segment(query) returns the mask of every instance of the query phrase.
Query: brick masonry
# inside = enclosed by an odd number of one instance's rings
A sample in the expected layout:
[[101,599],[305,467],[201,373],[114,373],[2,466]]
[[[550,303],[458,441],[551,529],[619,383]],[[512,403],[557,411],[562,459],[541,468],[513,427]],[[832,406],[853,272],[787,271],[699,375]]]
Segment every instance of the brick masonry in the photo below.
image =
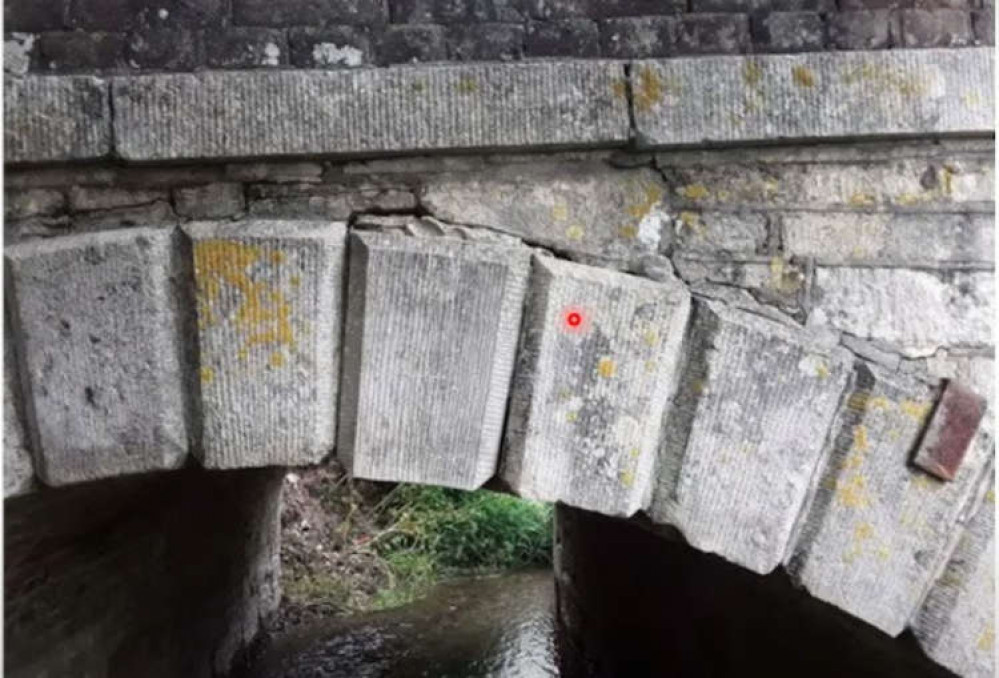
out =
[[341,2],[240,0],[188,3],[141,0],[11,0],[4,5],[8,73],[122,73],[257,68],[342,68],[416,62],[507,60],[541,57],[634,58],[733,53],[771,53],[995,44],[990,0],[949,0],[940,3],[917,0],[844,0],[837,5],[830,0],[612,0],[388,0],[352,0]]

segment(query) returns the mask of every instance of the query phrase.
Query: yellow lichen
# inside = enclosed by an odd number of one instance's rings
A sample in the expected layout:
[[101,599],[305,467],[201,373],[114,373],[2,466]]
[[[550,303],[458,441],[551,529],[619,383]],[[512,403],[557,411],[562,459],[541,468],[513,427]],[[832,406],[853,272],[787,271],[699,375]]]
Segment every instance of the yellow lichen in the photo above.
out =
[[870,193],[858,192],[853,193],[849,198],[848,201],[851,206],[858,207],[865,207],[874,206],[876,203],[876,197]]
[[983,631],[979,636],[976,643],[976,646],[978,650],[986,652],[992,652],[994,645],[994,627],[992,623],[988,623]]
[[285,359],[283,354],[279,351],[275,351],[270,354],[269,358],[269,362],[270,366],[276,369],[282,367],[285,363]]
[[763,70],[760,65],[753,61],[750,60],[745,62],[742,73],[743,80],[747,85],[754,86],[758,85],[761,81],[763,77]]
[[636,111],[641,112],[649,111],[662,100],[665,93],[665,87],[659,74],[650,66],[638,67],[636,88],[634,94],[634,106]]
[[837,500],[840,504],[849,508],[860,509],[869,506],[870,500],[866,490],[866,481],[862,475],[855,473],[836,483],[835,490],[835,495]]
[[476,80],[470,77],[463,77],[458,82],[454,88],[461,94],[473,94],[479,90],[479,86]]
[[654,330],[646,330],[643,334],[643,339],[646,345],[650,347],[655,347],[659,342],[659,334]]
[[688,211],[683,211],[679,213],[679,218],[681,225],[697,235],[704,235],[706,229],[700,218],[699,213]]
[[619,228],[619,234],[622,238],[627,239],[635,239],[638,234],[638,228],[633,225],[626,225]]
[[611,358],[603,357],[598,361],[597,370],[600,375],[605,378],[611,378],[615,375],[616,369],[616,364]]
[[566,421],[572,423],[578,421],[578,412],[574,411],[571,411],[566,414]]
[[643,219],[655,206],[663,197],[663,189],[659,186],[651,183],[647,183],[637,188],[638,195],[634,203],[626,207],[626,210],[630,216],[637,220]]
[[854,449],[860,452],[866,452],[869,448],[868,436],[866,427],[862,424],[858,424],[854,426],[853,433],[853,449]]
[[816,366],[816,374],[819,379],[827,379],[830,375],[830,371],[827,365],[824,361],[819,361]]
[[568,227],[565,232],[567,237],[571,240],[580,240],[584,237],[585,232],[582,226],[578,224],[573,224]]
[[212,367],[206,366],[200,367],[200,380],[202,384],[206,385],[210,384],[214,381],[215,375],[215,371]]
[[697,183],[680,187],[676,190],[678,194],[688,199],[696,201],[706,198],[710,195],[710,191],[703,184]]
[[552,206],[552,218],[557,221],[564,221],[568,219],[569,215],[569,209],[567,204],[563,200],[559,200]]
[[612,92],[614,96],[620,99],[627,99],[627,82],[622,78],[617,78],[612,81],[611,86]]
[[811,69],[801,65],[792,67],[792,78],[794,83],[800,87],[811,88],[815,86],[815,76]]
[[867,522],[857,523],[854,529],[853,538],[855,541],[860,542],[870,539],[874,533],[873,527]]
[[635,475],[633,471],[629,470],[622,470],[619,475],[620,482],[624,487],[629,488],[633,486],[635,479]]
[[931,404],[927,402],[923,402],[909,399],[905,399],[899,404],[899,408],[903,413],[911,418],[918,423],[923,423],[931,408]]

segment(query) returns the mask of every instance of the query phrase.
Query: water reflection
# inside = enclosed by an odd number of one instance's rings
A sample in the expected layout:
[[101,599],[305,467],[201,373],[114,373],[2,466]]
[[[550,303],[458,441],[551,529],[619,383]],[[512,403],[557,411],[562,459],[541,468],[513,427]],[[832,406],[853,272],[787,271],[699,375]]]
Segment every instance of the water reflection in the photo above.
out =
[[406,678],[426,677],[443,678],[546,678],[558,676],[554,623],[554,585],[551,571],[534,571],[470,579],[441,584],[426,599],[405,607],[343,619],[335,619],[276,638],[246,678],[368,678],[381,677]]

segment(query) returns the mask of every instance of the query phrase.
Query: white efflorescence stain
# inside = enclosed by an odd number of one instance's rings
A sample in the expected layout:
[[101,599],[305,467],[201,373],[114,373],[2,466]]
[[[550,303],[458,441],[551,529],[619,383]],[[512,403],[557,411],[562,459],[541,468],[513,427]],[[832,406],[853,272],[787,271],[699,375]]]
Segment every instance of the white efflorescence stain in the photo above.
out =
[[351,67],[356,67],[361,65],[363,61],[363,54],[361,50],[355,47],[348,45],[340,47],[333,43],[317,43],[313,49],[313,59],[317,65],[326,66],[332,66],[339,65]]

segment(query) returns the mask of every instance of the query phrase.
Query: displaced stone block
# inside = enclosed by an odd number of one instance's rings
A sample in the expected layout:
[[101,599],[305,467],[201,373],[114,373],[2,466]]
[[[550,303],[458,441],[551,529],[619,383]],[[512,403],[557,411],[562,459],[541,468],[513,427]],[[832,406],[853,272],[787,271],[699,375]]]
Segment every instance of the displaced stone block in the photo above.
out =
[[880,340],[894,345],[905,355],[916,357],[932,354],[939,347],[949,345],[992,345],[994,273],[982,271],[934,271],[901,269],[817,267],[813,292],[814,308],[807,319],[810,326],[829,326],[864,339]]
[[990,678],[994,677],[995,617],[995,539],[994,535],[995,489],[992,482],[985,501],[961,533],[957,546],[945,569],[930,591],[912,623],[913,632],[927,655],[956,674],[968,678]]
[[356,478],[426,483],[466,489],[478,488],[495,473],[529,270],[529,250],[446,238],[424,238],[361,232],[350,237],[348,299],[341,389],[338,455]]
[[783,234],[784,251],[789,255],[814,258],[818,264],[845,265],[860,263],[875,263],[938,268],[943,262],[994,264],[994,214],[978,214],[932,213],[787,212],[779,216]]
[[678,280],[666,285],[614,272],[535,255],[522,341],[513,382],[501,476],[521,496],[551,502],[557,501],[605,514],[631,516],[648,502],[663,414],[677,382],[677,363],[690,306],[690,295]]
[[964,505],[971,497],[991,454],[991,442],[981,441],[967,455],[953,482],[943,482],[910,465],[912,455],[940,390],[914,378],[858,363],[854,383],[838,414],[829,439],[829,459],[802,528],[801,536],[789,554],[788,568],[793,577],[817,597],[839,607],[893,636],[903,631],[947,554],[947,544]]
[[630,134],[622,65],[604,61],[574,61],[327,71],[244,71],[156,75],[116,80],[112,87],[115,109],[116,150],[127,160],[159,160],[346,153],[383,153],[403,151],[627,143]]
[[[898,50],[867,52],[843,52],[666,60],[635,63],[631,72],[637,141],[647,147],[716,142],[746,142],[773,139],[809,139],[954,132],[992,133],[993,89],[981,85],[993,79],[993,52],[985,47],[962,50]],[[683,30],[678,45],[683,48]]]
[[851,355],[835,345],[835,339],[698,298],[685,349],[687,356],[678,392],[666,421],[654,496],[648,513],[655,522],[674,524],[696,549],[715,553],[757,573],[768,573],[781,562],[822,457],[824,441],[851,372]]
[[193,242],[193,262],[197,304],[203,436],[201,451],[202,464],[210,468],[234,468],[271,465],[301,465],[318,463],[334,447],[346,226],[340,223],[279,221],[243,221],[235,222],[195,222],[185,227]]
[[239,214],[244,210],[245,204],[242,184],[235,183],[214,183],[202,186],[184,187],[175,189],[173,193],[177,214],[181,216],[206,219],[230,217]]
[[665,187],[657,173],[650,169],[618,170],[594,163],[549,163],[532,166],[501,166],[487,172],[438,174],[428,177],[422,189],[421,202],[435,216],[446,221],[490,228],[522,237],[530,243],[558,250],[614,259],[626,259],[658,251],[664,228],[672,224],[666,203]]
[[14,327],[38,475],[50,486],[133,473],[175,468],[184,464],[188,449],[188,419],[186,415],[182,313],[179,309],[183,283],[174,250],[175,234],[169,230],[137,228],[126,231],[70,236],[9,246],[5,253],[12,289]]
[[106,82],[92,77],[63,77],[30,76],[21,78],[4,78],[4,162],[9,163],[38,163],[93,159],[108,156],[111,151],[111,116]]
[[34,467],[23,422],[23,403],[17,369],[14,356],[14,343],[11,335],[10,324],[5,317],[4,336],[4,418],[3,441],[4,453],[3,476],[4,498],[15,496],[31,491],[34,487]]
[[758,301],[775,306],[786,313],[799,314],[804,312],[810,284],[811,269],[807,262],[790,261],[777,256],[729,261],[717,259],[704,254],[682,252],[672,258],[678,275],[687,283],[706,282],[742,288],[750,291]]
[[985,413],[986,403],[985,399],[955,382],[949,382],[944,389],[928,427],[920,443],[914,463],[924,470],[944,480],[954,480],[958,469]]

